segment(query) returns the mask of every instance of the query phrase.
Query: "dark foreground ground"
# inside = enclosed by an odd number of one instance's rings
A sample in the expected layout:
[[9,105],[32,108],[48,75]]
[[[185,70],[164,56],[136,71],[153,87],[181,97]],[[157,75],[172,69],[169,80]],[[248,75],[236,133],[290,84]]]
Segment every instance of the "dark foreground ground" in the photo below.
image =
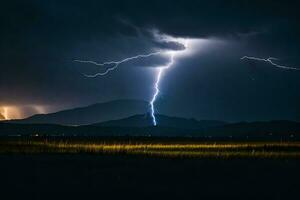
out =
[[0,188],[1,194],[0,199],[20,199],[24,200],[45,199],[139,199],[253,199],[299,199],[300,193],[300,160],[248,159],[238,159],[224,160],[210,159],[156,158],[136,156],[104,155],[40,155],[0,155]]

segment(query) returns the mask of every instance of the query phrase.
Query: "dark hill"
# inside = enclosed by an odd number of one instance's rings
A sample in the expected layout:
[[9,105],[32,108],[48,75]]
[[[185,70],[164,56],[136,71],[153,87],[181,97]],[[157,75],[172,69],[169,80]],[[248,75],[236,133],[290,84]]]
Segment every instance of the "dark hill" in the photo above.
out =
[[148,102],[144,101],[136,100],[115,100],[117,101],[112,101],[104,103],[100,103],[92,105],[85,107],[76,108],[48,114],[38,114],[25,119],[19,120],[6,121],[10,123],[35,124],[50,124],[73,125],[83,125],[95,123],[109,120],[125,118],[133,115],[145,113],[147,112],[149,107]]
[[[156,118],[158,125],[158,127],[162,127],[175,128],[182,129],[199,130],[203,130],[212,127],[218,127],[227,124],[227,123],[222,121],[208,120],[204,120],[198,121],[194,119],[188,119],[177,117],[171,117],[163,115],[157,115]],[[142,115],[137,115],[133,116],[123,119],[117,120],[113,120],[99,123],[93,124],[94,126],[109,127],[148,127],[153,126],[152,118],[149,114],[146,114]]]

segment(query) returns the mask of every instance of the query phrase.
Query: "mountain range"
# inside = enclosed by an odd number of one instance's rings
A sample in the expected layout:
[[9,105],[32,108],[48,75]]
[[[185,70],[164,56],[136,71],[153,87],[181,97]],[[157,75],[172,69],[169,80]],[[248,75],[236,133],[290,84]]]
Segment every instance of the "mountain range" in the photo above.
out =
[[133,115],[146,113],[149,109],[149,103],[145,101],[137,100],[114,100],[116,101],[111,101],[103,103],[99,103],[84,107],[82,107],[46,114],[40,114],[34,115],[25,119],[17,120],[11,120],[6,122],[12,123],[29,124],[49,124],[72,125],[86,125],[105,121],[125,118]]
[[300,123],[291,121],[276,121],[248,122],[230,123],[222,121],[210,120],[203,120],[189,119],[178,117],[172,117],[164,115],[155,115],[159,126],[153,127],[152,118],[148,112],[149,108],[148,102],[136,100],[119,100],[105,103],[100,103],[85,107],[71,109],[54,113],[33,116],[25,119],[19,120],[2,121],[0,124],[0,135],[33,135],[37,134],[46,135],[67,135],[104,136],[122,136],[126,135],[143,136],[170,136],[219,137],[277,137],[300,137]]

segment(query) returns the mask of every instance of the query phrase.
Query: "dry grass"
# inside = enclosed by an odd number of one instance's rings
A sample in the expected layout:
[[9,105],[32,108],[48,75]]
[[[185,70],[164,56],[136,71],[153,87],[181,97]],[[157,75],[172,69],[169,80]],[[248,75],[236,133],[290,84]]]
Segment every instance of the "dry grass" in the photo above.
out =
[[172,157],[179,158],[183,157],[194,158],[220,158],[224,159],[231,158],[300,158],[300,142],[219,142],[203,142],[183,141],[145,141],[125,140],[127,141],[113,140],[86,140],[82,141],[69,139],[69,140],[25,139],[27,140],[18,140],[0,141],[0,153],[26,153],[35,154],[40,153],[77,154],[81,153],[98,154],[138,155],[162,157]]

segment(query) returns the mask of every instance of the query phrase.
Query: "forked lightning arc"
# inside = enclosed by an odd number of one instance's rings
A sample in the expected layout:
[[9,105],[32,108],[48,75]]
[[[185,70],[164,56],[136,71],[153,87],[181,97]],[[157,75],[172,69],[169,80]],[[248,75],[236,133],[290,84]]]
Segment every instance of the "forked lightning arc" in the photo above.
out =
[[[151,111],[150,112],[152,120],[153,126],[157,126],[158,123],[156,117],[156,112],[155,103],[159,95],[160,91],[160,84],[163,76],[166,70],[175,64],[176,58],[180,53],[190,50],[187,44],[192,40],[188,39],[178,38],[174,38],[170,36],[164,35],[156,35],[159,39],[165,42],[174,42],[183,46],[183,49],[179,50],[175,50],[165,49],[154,52],[147,54],[142,54],[130,57],[117,61],[110,61],[102,63],[99,63],[95,61],[87,60],[73,60],[76,62],[91,64],[102,67],[105,67],[104,71],[94,74],[84,75],[87,77],[93,78],[99,76],[103,76],[108,74],[112,71],[115,70],[122,64],[132,60],[140,59],[157,56],[168,56],[168,61],[165,65],[155,67],[156,72],[156,76],[154,84],[154,92],[150,101],[150,107]],[[289,70],[300,70],[300,68],[286,66],[277,64],[275,61],[280,60],[272,57],[266,58],[268,59],[247,56],[243,56],[240,60],[253,60],[266,62],[278,68]]]
[[93,78],[98,76],[102,76],[106,75],[112,71],[117,69],[122,63],[125,63],[132,60],[145,58],[153,56],[168,56],[169,60],[166,65],[155,67],[157,70],[156,77],[154,85],[154,93],[150,101],[150,105],[152,122],[155,127],[158,123],[155,115],[156,115],[155,103],[160,92],[160,83],[165,70],[172,66],[174,64],[176,55],[180,52],[187,50],[187,39],[179,39],[179,40],[174,38],[168,37],[168,39],[164,39],[170,42],[175,42],[181,45],[183,45],[183,50],[160,50],[152,53],[146,54],[142,54],[131,57],[129,57],[119,61],[110,61],[102,63],[94,62],[96,61],[86,60],[73,60],[76,62],[91,64],[96,65],[102,67],[108,67],[102,72],[101,72],[94,74],[84,75],[87,77]]
[[107,74],[111,71],[115,70],[120,64],[136,59],[149,57],[161,54],[161,52],[159,51],[157,52],[151,53],[143,55],[144,54],[131,57],[129,57],[119,61],[111,61],[102,63],[98,63],[94,61],[82,60],[73,60],[76,62],[92,64],[99,66],[111,66],[113,67],[108,67],[104,72],[100,72],[95,74],[89,75],[85,74],[86,77],[91,77],[91,78],[99,76],[102,76]]
[[279,59],[272,57],[266,58],[268,59],[262,58],[252,57],[248,56],[244,56],[240,59],[242,60],[246,59],[251,60],[261,61],[269,63],[274,66],[278,68],[280,68],[288,70],[300,70],[300,68],[292,67],[281,65],[278,64],[273,61],[279,60]]

